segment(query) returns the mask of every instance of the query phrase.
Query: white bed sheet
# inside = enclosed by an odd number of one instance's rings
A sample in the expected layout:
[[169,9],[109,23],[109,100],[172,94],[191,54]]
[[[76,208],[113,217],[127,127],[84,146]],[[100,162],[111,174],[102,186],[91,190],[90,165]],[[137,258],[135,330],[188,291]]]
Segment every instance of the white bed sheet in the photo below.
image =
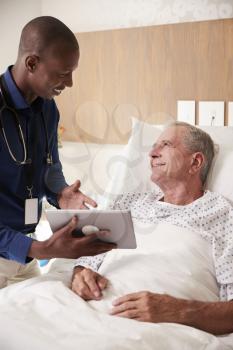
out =
[[48,274],[10,286],[0,291],[0,338],[1,350],[23,350],[31,348],[35,350],[49,349],[54,350],[86,350],[99,349],[103,350],[130,349],[138,350],[203,349],[220,350],[233,349],[233,335],[217,337],[190,327],[171,323],[155,324],[140,322],[108,315],[113,299],[125,293],[146,290],[157,292],[165,292],[178,297],[191,298],[202,300],[218,300],[218,289],[215,277],[210,246],[198,236],[192,232],[169,225],[161,225],[146,227],[136,222],[136,229],[139,248],[133,251],[117,250],[110,252],[99,270],[111,281],[102,301],[85,302],[68,288],[72,269],[72,261],[64,260],[56,260]]

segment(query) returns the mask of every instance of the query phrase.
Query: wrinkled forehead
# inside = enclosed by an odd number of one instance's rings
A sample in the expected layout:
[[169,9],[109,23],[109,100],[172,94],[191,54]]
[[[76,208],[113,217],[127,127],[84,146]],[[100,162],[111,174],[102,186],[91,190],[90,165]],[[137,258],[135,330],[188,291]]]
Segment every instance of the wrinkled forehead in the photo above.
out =
[[182,142],[187,131],[187,130],[185,127],[181,126],[169,126],[171,127],[167,127],[160,135],[156,142],[157,143],[159,143],[165,140],[174,143],[178,144],[182,143]]

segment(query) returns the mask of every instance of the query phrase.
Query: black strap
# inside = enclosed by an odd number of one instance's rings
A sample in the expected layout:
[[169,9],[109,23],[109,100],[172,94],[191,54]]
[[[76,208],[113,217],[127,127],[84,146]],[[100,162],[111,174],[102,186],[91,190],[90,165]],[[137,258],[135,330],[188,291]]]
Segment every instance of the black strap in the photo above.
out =
[[3,102],[3,104],[4,104],[12,108],[14,108],[13,102],[11,97],[9,93],[8,92],[7,84],[6,83],[3,75],[1,75],[0,78],[1,97],[1,98]]
[[[34,124],[30,129],[32,131],[29,137],[28,143],[26,144],[27,154],[28,155],[27,164],[24,165],[25,169],[25,172],[27,187],[32,188],[33,184],[34,175],[38,169],[36,169],[37,145],[39,138],[39,130],[41,130],[41,121],[42,121],[45,133],[46,141],[46,160],[48,165],[52,165],[52,158],[49,149],[49,140],[47,126],[43,113],[41,113],[33,116]],[[1,102],[0,109],[4,106],[10,110],[11,109],[15,121],[19,136],[19,140],[23,143],[19,130],[20,121],[16,111],[11,97],[8,91],[7,85],[3,75],[0,75],[0,83],[1,91],[0,98],[1,96],[0,104]],[[0,115],[0,127],[1,125],[1,117]]]
[[32,193],[31,193],[33,196],[33,190],[35,186],[34,180],[37,169],[36,168],[37,149],[37,145],[39,138],[39,131],[40,127],[38,122],[39,116],[37,115],[35,116],[34,117],[34,121],[33,125],[30,129],[31,133],[29,136],[27,148],[29,150],[28,157],[28,161],[26,165],[24,166],[25,168],[25,176],[26,180],[27,188],[29,192],[28,194],[30,195],[30,190],[28,189],[32,189]]
[[[34,176],[36,172],[37,143],[40,135],[38,135],[40,127],[38,120],[41,116],[36,114],[33,118],[34,124],[30,129],[31,133],[28,136],[28,143],[25,136],[25,140],[27,153],[27,161],[24,166],[25,172],[25,178],[26,186],[28,190],[28,196],[30,193],[29,189],[32,189],[32,193],[33,195]],[[1,107],[5,105],[5,106],[10,108],[15,109],[13,102],[10,95],[3,75],[0,76],[1,98]],[[15,122],[18,131],[18,125],[20,122],[16,112],[13,117],[14,117]],[[22,143],[21,137],[18,138]],[[0,120],[1,122],[1,117]]]
[[2,74],[0,77],[0,108],[2,108],[4,104],[3,98],[2,83]]
[[[0,86],[1,92],[0,96],[1,100],[1,106],[0,108],[4,110],[4,108],[9,109],[7,110],[12,110],[12,115],[14,119],[17,132],[18,132],[19,139],[21,143],[22,147],[23,145],[23,143],[20,132],[19,131],[20,120],[19,119],[11,97],[8,91],[7,85],[5,79],[3,75],[1,75],[0,78]],[[2,116],[1,114],[0,116],[0,126],[2,130]],[[1,113],[2,114],[2,110]],[[13,112],[14,110],[14,114]]]

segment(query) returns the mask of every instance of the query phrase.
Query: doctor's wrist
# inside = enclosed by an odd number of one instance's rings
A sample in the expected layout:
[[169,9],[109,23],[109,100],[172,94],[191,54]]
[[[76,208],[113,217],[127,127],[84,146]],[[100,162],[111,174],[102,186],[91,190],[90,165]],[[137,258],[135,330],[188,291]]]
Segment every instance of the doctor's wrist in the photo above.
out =
[[28,252],[28,257],[39,259],[46,259],[51,258],[48,253],[46,247],[46,241],[41,241],[33,240],[30,248]]

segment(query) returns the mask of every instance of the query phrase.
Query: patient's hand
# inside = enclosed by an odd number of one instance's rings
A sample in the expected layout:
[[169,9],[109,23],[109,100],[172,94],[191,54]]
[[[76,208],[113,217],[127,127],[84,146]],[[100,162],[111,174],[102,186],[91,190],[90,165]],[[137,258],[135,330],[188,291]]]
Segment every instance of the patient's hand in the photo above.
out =
[[100,300],[102,296],[102,290],[104,290],[107,286],[108,280],[104,277],[90,269],[84,267],[78,266],[76,267],[75,267],[73,272],[71,289],[77,294],[85,300]]
[[193,327],[215,335],[225,335],[233,332],[233,305],[232,301],[217,301],[213,302],[182,299],[177,298],[164,294],[158,294],[146,291],[141,291],[141,292],[129,294],[119,298],[113,302],[114,307],[111,312],[112,315],[124,317],[145,322],[151,322],[155,323],[166,322],[178,323]]
[[157,323],[158,322],[168,322],[183,323],[181,320],[181,313],[184,308],[190,301],[175,298],[165,294],[158,294],[145,291],[129,294],[119,298],[112,303],[114,307],[111,312],[112,315],[135,319],[140,321]]

